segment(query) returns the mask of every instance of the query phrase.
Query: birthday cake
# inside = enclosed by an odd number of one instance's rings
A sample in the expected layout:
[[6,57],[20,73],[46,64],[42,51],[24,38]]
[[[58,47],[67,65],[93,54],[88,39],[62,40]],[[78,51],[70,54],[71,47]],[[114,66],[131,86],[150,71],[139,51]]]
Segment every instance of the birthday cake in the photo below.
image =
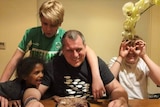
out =
[[61,99],[57,105],[57,107],[89,107],[89,104],[86,99],[82,98],[73,98],[63,97],[65,98],[61,98]]

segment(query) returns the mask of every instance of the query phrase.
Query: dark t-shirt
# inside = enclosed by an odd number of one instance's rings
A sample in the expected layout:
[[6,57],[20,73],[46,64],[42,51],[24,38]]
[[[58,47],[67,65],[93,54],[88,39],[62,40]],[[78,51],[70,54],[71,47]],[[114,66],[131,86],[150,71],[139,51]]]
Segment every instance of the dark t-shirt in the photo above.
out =
[[[65,96],[83,97],[83,96],[87,97],[91,95],[92,93],[91,94],[92,77],[91,70],[88,62],[87,59],[78,67],[73,67],[67,63],[63,55],[62,56],[58,56],[56,57],[50,62],[47,65],[48,70],[45,73],[42,83],[43,84],[50,87],[50,91],[52,91],[50,94],[50,96],[57,95],[62,97]],[[110,71],[108,67],[105,63],[105,62],[98,58],[98,60],[100,72],[101,77],[104,84],[105,85],[111,82],[114,78],[113,74]]]
[[2,96],[8,99],[13,100],[17,100],[22,99],[23,94],[25,89],[26,89],[26,86],[24,81],[20,81],[20,80],[16,78],[17,79],[11,80],[13,81],[8,81],[0,83],[0,96]]

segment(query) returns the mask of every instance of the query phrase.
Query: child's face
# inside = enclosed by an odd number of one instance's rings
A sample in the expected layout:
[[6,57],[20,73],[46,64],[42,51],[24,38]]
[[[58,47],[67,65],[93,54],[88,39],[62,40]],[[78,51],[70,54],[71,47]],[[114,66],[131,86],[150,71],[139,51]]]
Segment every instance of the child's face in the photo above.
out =
[[38,87],[41,83],[41,82],[43,75],[43,69],[44,69],[42,64],[36,64],[34,68],[29,75],[30,76],[27,76],[25,80],[26,80],[26,83],[28,87],[32,85],[35,85],[38,89]]
[[46,37],[50,38],[51,37],[55,36],[59,27],[59,25],[54,25],[51,21],[46,19],[43,17],[41,17],[41,21],[42,29]]

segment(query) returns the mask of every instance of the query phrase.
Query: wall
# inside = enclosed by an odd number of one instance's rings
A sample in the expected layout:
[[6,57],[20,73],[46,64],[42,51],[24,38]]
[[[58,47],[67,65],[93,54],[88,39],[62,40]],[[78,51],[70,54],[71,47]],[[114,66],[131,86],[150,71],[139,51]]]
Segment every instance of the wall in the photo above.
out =
[[19,42],[22,38],[25,30],[26,29],[37,25],[37,2],[34,0],[1,0],[0,3],[0,8],[1,6],[0,13],[0,42],[4,42],[6,47],[5,50],[0,50],[0,74],[1,74],[4,68],[13,54],[15,50],[16,49]]
[[[104,59],[107,64],[111,57],[119,55],[118,54],[119,45],[122,39],[121,33],[123,30],[123,23],[125,19],[125,18],[122,12],[122,6],[127,2],[131,1],[135,2],[135,0],[118,0],[120,1],[114,0],[60,0],[63,4],[65,9],[64,24],[63,22],[62,26],[65,30],[72,29],[76,29],[81,31],[85,36],[87,44],[96,52],[96,54],[102,58]],[[143,14],[143,15],[138,23],[136,28],[137,30],[137,34],[138,34],[145,40],[147,40],[148,35],[149,15],[149,11],[148,11]],[[45,1],[46,0],[39,0],[38,3],[40,7],[41,3]]]
[[[149,28],[150,30],[148,38],[148,43],[147,45],[149,48],[148,54],[149,53],[152,60],[159,65],[160,65],[160,51],[159,47],[160,47],[159,43],[160,37],[160,26],[159,28],[160,22],[160,16],[159,12],[160,10],[160,6],[155,6],[150,9],[151,11],[150,25]],[[149,84],[148,91],[151,93],[156,93],[154,92],[160,93],[160,88],[156,88],[158,87],[149,79],[148,86]]]

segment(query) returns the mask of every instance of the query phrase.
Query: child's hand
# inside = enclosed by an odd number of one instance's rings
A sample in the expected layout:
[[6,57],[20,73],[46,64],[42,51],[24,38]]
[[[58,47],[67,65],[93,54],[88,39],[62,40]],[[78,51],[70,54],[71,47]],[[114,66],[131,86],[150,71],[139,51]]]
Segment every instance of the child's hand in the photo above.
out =
[[96,99],[101,98],[106,91],[105,90],[102,80],[100,78],[98,79],[92,79],[97,81],[93,81],[92,84],[92,92],[94,99]]

